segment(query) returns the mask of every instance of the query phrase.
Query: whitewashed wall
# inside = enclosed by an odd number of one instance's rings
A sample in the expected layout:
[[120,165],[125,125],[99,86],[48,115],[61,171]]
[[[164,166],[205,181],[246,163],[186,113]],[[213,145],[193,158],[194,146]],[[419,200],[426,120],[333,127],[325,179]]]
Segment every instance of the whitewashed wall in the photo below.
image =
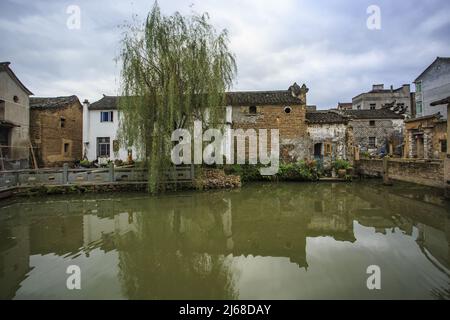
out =
[[[97,159],[97,137],[110,137],[110,160],[114,160],[118,159],[124,161],[128,160],[128,153],[127,148],[121,147],[116,155],[113,151],[113,141],[117,140],[117,136],[119,127],[120,116],[118,110],[89,110],[86,104],[84,105],[83,126],[83,148],[88,160],[93,161]],[[113,111],[113,122],[100,122],[100,115],[102,111]],[[135,148],[132,148],[133,156],[133,160],[136,160],[137,156]]]

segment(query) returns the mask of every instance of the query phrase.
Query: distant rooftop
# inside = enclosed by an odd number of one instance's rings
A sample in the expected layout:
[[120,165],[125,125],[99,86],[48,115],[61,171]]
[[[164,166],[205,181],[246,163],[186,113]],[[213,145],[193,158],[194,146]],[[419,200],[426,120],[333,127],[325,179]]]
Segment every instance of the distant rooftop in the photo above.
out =
[[404,119],[404,116],[384,107],[383,109],[367,110],[344,110],[341,112],[345,115],[350,117],[354,119]]
[[344,124],[348,122],[348,117],[334,110],[320,110],[318,111],[310,111],[306,112],[306,120],[311,124],[337,124],[342,123]]
[[77,96],[73,95],[69,96],[51,97],[31,97],[30,100],[30,108],[39,109],[52,109],[61,108],[79,101]]
[[[256,105],[260,106],[269,105],[299,105],[305,103],[297,96],[308,91],[308,88],[304,85],[300,87],[298,84],[294,83],[288,90],[262,91],[245,91],[225,92],[225,105],[238,106],[247,106]],[[104,95],[101,99],[93,103],[89,107],[90,110],[112,110],[117,109],[118,100],[119,96],[108,96]]]

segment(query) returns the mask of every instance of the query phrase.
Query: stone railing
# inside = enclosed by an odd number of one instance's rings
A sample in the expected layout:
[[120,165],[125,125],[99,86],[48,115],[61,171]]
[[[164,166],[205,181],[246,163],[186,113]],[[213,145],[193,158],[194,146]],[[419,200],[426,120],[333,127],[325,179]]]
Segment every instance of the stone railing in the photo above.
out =
[[389,158],[383,165],[383,159],[362,159],[355,161],[356,172],[359,174],[368,176],[383,177],[385,170],[389,179],[397,180],[435,187],[443,188],[445,186],[444,173],[444,160],[438,160],[412,159],[396,158]]
[[[124,182],[133,183],[146,182],[148,175],[147,169],[141,168],[130,168],[116,167],[112,164],[106,168],[80,169],[70,169],[66,163],[62,168],[52,169],[36,169],[0,171],[0,190],[4,190],[10,188],[22,187],[45,186],[94,184],[117,183]],[[194,178],[194,166],[184,165],[186,166],[175,166],[166,173],[168,183],[181,183],[192,182]]]

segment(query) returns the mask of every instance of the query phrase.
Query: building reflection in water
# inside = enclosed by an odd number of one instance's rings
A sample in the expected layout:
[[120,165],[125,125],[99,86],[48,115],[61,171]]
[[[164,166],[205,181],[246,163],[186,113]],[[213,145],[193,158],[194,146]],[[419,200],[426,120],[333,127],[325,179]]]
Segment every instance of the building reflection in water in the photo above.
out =
[[[339,277],[351,279],[348,270],[359,268],[359,264],[372,264],[371,258],[384,259],[380,264],[392,264],[397,277],[409,272],[397,256],[400,251],[411,259],[411,269],[433,279],[434,286],[426,282],[416,288],[419,296],[441,298],[448,298],[450,247],[450,228],[449,207],[434,194],[423,195],[426,189],[384,188],[375,183],[355,183],[349,184],[274,184],[252,185],[239,190],[213,192],[172,194],[155,197],[134,195],[102,200],[85,200],[56,198],[52,201],[15,203],[0,209],[0,299],[35,297],[39,291],[37,287],[34,294],[21,293],[20,288],[29,282],[39,287],[39,279],[34,279],[33,268],[39,269],[39,264],[30,266],[30,258],[60,257],[61,269],[71,262],[81,261],[91,274],[98,275],[112,266],[97,267],[96,259],[109,253],[115,268],[110,270],[120,289],[117,298],[156,299],[174,298],[187,299],[207,298],[212,299],[258,298],[259,284],[254,284],[254,279],[273,279],[285,277],[295,288],[268,289],[266,298],[287,297],[314,297],[315,288],[305,290],[311,281],[318,288],[320,281],[340,281]],[[364,287],[350,287],[342,297],[355,297],[366,292]],[[400,288],[391,288],[392,297],[402,297]],[[59,288],[64,284],[47,282],[45,288]],[[388,243],[387,251],[381,254],[379,250],[380,243]],[[99,287],[104,285],[93,276],[90,282]],[[337,275],[328,270],[328,263],[334,268]],[[341,283],[335,284],[338,288],[348,286]],[[358,277],[365,279],[365,269]],[[337,289],[336,297],[343,293]]]

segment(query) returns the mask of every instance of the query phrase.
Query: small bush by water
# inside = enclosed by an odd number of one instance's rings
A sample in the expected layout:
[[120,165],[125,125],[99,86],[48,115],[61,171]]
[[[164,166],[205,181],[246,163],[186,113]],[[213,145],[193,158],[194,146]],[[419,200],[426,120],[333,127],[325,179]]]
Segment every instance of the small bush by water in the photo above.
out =
[[300,161],[293,163],[282,163],[280,164],[278,173],[274,176],[262,176],[259,170],[263,165],[230,165],[224,166],[224,169],[227,174],[239,175],[242,182],[261,181],[268,181],[276,179],[283,181],[314,181],[318,180],[320,176],[317,163],[314,161]]

